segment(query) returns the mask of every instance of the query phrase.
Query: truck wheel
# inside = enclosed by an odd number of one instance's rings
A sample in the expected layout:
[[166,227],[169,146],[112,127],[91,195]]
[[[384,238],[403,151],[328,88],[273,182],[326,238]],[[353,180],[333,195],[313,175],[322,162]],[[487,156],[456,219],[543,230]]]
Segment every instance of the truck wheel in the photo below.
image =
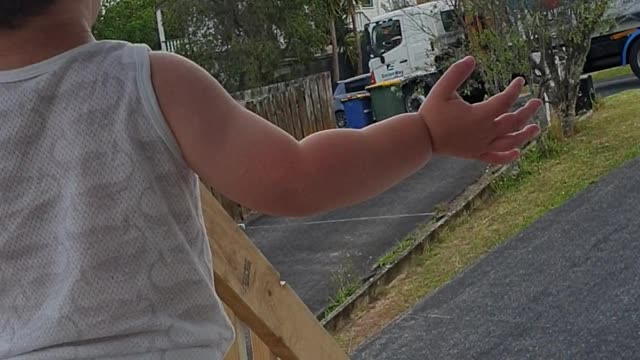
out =
[[461,97],[466,101],[471,104],[475,104],[484,101],[485,98],[487,93],[484,89],[474,88],[469,94],[465,94]]
[[339,110],[335,112],[336,122],[337,127],[340,128],[346,128],[347,126],[347,121],[346,116],[344,111]]
[[628,57],[629,63],[635,75],[639,78],[640,78],[640,38],[635,40],[635,41],[630,48]]
[[413,113],[418,112],[422,104],[426,98],[426,94],[424,94],[424,89],[421,88],[417,82],[413,82],[406,85],[403,89],[403,100],[406,113]]
[[479,103],[485,100],[487,93],[484,83],[480,83],[472,88],[469,93],[463,94],[461,96],[464,100],[472,104]]

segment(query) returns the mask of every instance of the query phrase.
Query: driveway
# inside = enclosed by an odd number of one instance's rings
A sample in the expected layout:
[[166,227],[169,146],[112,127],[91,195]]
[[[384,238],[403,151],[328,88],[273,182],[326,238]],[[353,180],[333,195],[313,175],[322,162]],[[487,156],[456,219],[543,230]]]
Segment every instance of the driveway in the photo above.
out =
[[383,360],[466,359],[637,359],[640,352],[640,211],[640,160],[633,160],[545,217],[467,270],[460,276],[434,293],[363,346],[353,358]]
[[439,204],[451,201],[484,173],[486,166],[478,162],[436,157],[427,167],[382,195],[359,205],[311,218],[296,219],[263,217],[246,224],[246,232],[281,274],[282,279],[288,282],[314,314],[320,311],[328,304],[328,298],[336,293],[338,274],[345,273],[357,278],[367,277],[380,256],[384,255],[420,224],[430,219]]

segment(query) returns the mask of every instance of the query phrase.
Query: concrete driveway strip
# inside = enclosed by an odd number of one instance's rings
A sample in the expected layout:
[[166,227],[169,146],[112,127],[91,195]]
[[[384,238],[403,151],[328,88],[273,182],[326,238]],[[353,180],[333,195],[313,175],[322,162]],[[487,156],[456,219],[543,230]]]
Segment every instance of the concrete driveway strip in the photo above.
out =
[[283,280],[287,281],[314,313],[323,309],[328,303],[328,298],[336,293],[336,284],[331,277],[345,270],[356,278],[367,276],[378,258],[389,251],[418,225],[428,220],[439,204],[451,201],[484,173],[486,166],[479,162],[437,157],[424,169],[387,192],[365,203],[312,218],[297,219],[262,217],[246,225],[246,232],[281,274]]
[[457,278],[428,297],[361,348],[353,358],[382,360],[465,359],[639,359],[640,353],[640,160],[634,160],[614,172],[491,253]]

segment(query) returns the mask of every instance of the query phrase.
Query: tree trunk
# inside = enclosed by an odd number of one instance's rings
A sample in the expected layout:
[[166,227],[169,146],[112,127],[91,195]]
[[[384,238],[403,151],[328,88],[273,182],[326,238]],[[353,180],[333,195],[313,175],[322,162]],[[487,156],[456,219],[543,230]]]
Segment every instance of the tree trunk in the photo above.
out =
[[561,120],[563,133],[564,137],[567,138],[573,137],[575,135],[576,119],[575,112],[572,114],[567,114],[563,116]]
[[572,64],[574,68],[568,68],[564,70],[568,72],[568,77],[562,80],[564,83],[562,87],[564,90],[561,95],[560,108],[561,112],[559,113],[564,137],[567,138],[571,137],[575,135],[576,121],[576,108],[579,84],[575,79],[579,79],[580,75],[573,72],[573,70],[578,67]]
[[332,48],[332,61],[333,81],[337,83],[340,79],[340,68],[339,59],[338,48],[335,19],[332,15],[330,18],[330,32]]
[[356,11],[354,7],[350,9],[351,14],[351,18],[353,29],[355,35],[357,52],[358,56],[357,65],[357,69],[358,75],[359,75],[363,73],[363,60],[362,47],[360,41],[360,34],[357,27]]
[[560,118],[564,138],[569,138],[575,135],[576,129],[576,112],[575,110],[577,101],[575,96],[568,96],[563,102],[559,104],[558,109],[558,115]]

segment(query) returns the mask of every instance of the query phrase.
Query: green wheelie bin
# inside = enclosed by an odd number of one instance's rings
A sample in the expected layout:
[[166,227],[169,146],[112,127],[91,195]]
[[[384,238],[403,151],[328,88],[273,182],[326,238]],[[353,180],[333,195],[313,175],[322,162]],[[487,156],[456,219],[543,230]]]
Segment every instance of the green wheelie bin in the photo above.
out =
[[371,103],[375,121],[382,121],[389,118],[406,112],[406,108],[404,102],[402,89],[403,81],[398,79],[378,83],[368,87],[365,89],[371,93]]

